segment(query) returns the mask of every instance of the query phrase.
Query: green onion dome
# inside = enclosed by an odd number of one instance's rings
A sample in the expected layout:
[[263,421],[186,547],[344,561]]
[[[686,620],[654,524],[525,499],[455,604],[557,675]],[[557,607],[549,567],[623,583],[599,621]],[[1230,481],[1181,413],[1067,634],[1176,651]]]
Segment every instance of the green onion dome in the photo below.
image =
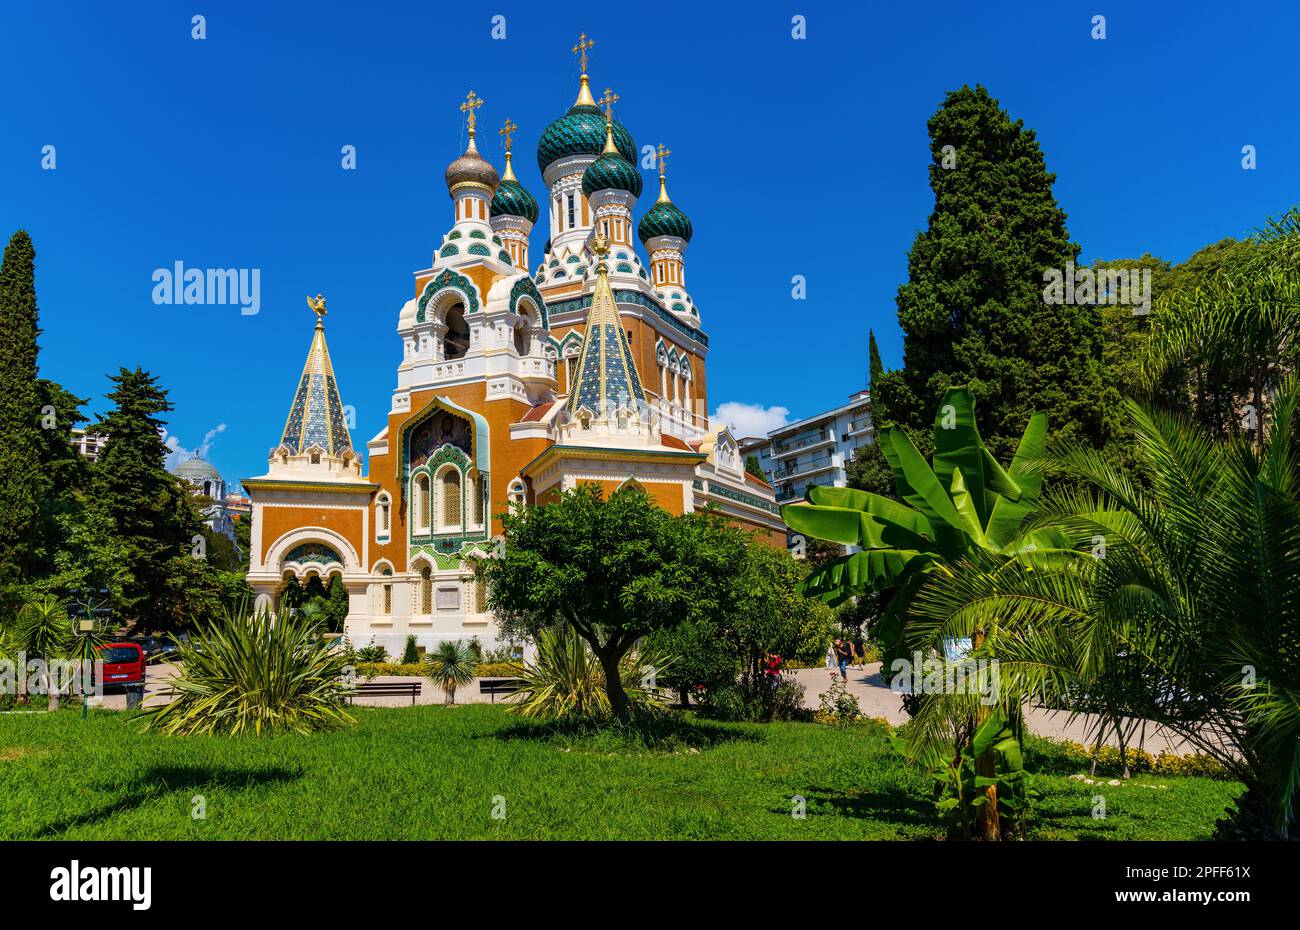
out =
[[505,169],[499,186],[491,202],[490,213],[491,217],[504,216],[513,216],[522,217],[535,224],[539,215],[539,207],[535,200],[518,181],[512,170],[511,153],[507,150]]
[[643,182],[639,171],[616,151],[607,150],[585,170],[582,180],[583,193],[589,197],[596,191],[612,189],[626,191],[639,198],[642,191]]
[[644,245],[649,239],[660,236],[673,236],[689,242],[693,232],[691,222],[684,212],[671,202],[661,195],[661,199],[648,211],[641,218],[638,225],[638,235]]
[[[563,157],[583,154],[600,155],[606,140],[606,118],[590,95],[587,74],[582,74],[579,98],[566,114],[549,125],[543,133],[538,143],[537,156],[539,168],[544,172],[549,165]],[[628,132],[619,122],[613,122],[613,138],[618,150],[629,163],[635,164],[637,157],[636,145]]]

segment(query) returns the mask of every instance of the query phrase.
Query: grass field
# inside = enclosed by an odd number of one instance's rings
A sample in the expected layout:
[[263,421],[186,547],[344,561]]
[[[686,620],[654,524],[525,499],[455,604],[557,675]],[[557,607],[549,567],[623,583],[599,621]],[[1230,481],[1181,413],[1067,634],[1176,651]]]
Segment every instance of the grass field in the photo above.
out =
[[[262,739],[178,738],[142,733],[135,715],[99,711],[84,723],[78,711],[0,715],[0,839],[822,839],[926,839],[941,836],[924,777],[904,767],[877,725],[842,730],[813,724],[727,725],[677,718],[650,748],[608,735],[575,736],[506,716],[500,707],[356,708],[354,729],[312,736]],[[1205,839],[1240,786],[1206,779],[1139,776],[1119,787],[1082,785],[1062,772],[1039,777],[1047,796],[1035,805],[1032,839]],[[806,797],[806,819],[791,817],[795,795]],[[1093,797],[1105,795],[1106,818],[1093,819]],[[504,798],[505,819],[493,819],[493,807]],[[207,818],[191,817],[200,795]]]

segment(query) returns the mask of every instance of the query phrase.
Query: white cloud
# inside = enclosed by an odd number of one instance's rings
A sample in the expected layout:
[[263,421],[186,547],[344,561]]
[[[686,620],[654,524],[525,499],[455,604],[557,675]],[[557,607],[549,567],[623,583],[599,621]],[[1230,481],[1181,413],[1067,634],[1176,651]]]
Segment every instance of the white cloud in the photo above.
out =
[[165,460],[165,467],[169,470],[174,470],[179,464],[190,459],[197,453],[200,458],[207,458],[213,442],[216,436],[225,431],[227,427],[225,423],[221,423],[217,426],[208,430],[199,446],[193,450],[183,447],[178,437],[163,430],[163,437],[165,445],[170,450]]
[[789,409],[781,406],[764,407],[760,405],[737,402],[724,402],[718,406],[717,410],[710,418],[711,426],[716,428],[724,424],[730,427],[736,438],[755,437],[762,437],[771,431],[789,423]]

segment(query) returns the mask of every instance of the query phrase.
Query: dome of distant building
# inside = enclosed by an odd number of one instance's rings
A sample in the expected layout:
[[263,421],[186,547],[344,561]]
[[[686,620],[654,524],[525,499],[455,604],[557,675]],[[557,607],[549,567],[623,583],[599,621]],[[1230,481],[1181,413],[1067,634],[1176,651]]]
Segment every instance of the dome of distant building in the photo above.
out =
[[221,475],[211,463],[199,457],[196,453],[193,457],[182,463],[174,469],[174,474],[192,484],[196,483],[201,485],[205,481],[218,482],[222,481]]

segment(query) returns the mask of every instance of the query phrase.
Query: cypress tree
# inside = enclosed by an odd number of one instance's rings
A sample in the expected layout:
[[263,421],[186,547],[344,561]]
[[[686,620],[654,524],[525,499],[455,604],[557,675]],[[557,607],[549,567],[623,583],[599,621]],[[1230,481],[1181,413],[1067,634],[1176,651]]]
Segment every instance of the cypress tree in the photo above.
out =
[[169,629],[183,624],[186,600],[204,594],[200,568],[191,557],[196,537],[201,539],[201,521],[183,486],[164,466],[168,450],[160,433],[165,422],[159,416],[173,409],[163,390],[152,376],[138,368],[133,371],[123,368],[111,379],[116,389],[105,396],[115,405],[92,429],[106,438],[104,450],[92,468],[93,505],[105,515],[117,539],[126,551],[130,577],[122,587],[120,607],[124,619],[134,619],[141,630]]
[[1009,116],[983,86],[952,91],[928,123],[932,160],[928,173],[936,201],[926,230],[918,234],[909,253],[909,277],[897,294],[899,321],[904,333],[904,367],[884,377],[878,392],[888,415],[920,440],[929,434],[942,393],[950,386],[968,384],[977,400],[981,432],[996,459],[1008,460],[1032,412],[1046,410],[1052,434],[1102,445],[1107,436],[1102,369],[1102,339],[1097,307],[1046,302],[1044,273],[1076,260],[1080,248],[1068,236],[1065,216],[1051,192],[1055,176],[1048,171],[1034,132]]
[[873,329],[869,331],[869,371],[868,388],[873,389],[882,382],[884,371]]
[[31,238],[21,229],[12,236],[0,261],[0,594],[6,601],[14,597],[13,586],[31,579],[39,551],[41,506],[46,484],[40,468],[42,412],[37,377],[38,314],[34,280],[35,253]]

